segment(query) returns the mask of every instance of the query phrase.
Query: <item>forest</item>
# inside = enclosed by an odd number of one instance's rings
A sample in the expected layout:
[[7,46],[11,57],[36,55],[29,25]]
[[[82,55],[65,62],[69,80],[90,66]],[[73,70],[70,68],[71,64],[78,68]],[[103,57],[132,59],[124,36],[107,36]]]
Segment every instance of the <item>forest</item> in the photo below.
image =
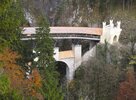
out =
[[[0,0],[0,100],[136,100],[136,0]],[[112,18],[114,21],[119,20],[121,21],[122,32],[118,43],[111,45],[106,42],[106,40],[104,44],[98,44],[96,47],[96,55],[88,60],[87,62],[82,63],[76,71],[73,80],[69,82],[66,81],[60,82],[60,74],[57,70],[57,66],[53,57],[54,53],[53,49],[55,42],[49,35],[50,30],[49,26],[64,26],[62,25],[69,26],[96,27],[102,27],[102,21],[107,21]],[[39,26],[36,30],[36,34],[35,41],[31,40],[26,42],[22,41],[21,39],[23,27]],[[28,19],[27,15],[25,15],[29,13],[32,17],[32,24]],[[36,63],[33,59],[38,56],[39,58]],[[64,49],[67,42],[68,41],[63,41]],[[32,52],[36,52],[35,54]]]

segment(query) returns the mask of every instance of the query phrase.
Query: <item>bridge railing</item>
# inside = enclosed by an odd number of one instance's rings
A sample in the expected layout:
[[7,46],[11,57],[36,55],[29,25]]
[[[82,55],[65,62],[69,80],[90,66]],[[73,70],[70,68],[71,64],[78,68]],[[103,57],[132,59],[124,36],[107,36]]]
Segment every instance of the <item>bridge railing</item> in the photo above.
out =
[[[100,37],[99,35],[90,34],[76,33],[52,33],[49,35],[53,38],[58,38],[56,37],[61,38],[65,38],[65,39],[69,38],[67,39],[72,38],[74,37],[75,39],[81,37],[79,38],[84,38],[82,39],[86,38],[90,39],[88,38],[93,39],[98,39],[99,41]],[[28,34],[22,34],[22,38],[35,38],[36,34],[32,34],[26,35]]]

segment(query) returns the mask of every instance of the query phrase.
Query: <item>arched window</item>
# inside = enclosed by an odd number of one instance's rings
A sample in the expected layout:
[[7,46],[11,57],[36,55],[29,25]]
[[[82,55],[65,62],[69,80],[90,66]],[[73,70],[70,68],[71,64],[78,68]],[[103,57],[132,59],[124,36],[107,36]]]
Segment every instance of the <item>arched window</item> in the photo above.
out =
[[113,39],[113,43],[117,42],[117,36],[115,35]]

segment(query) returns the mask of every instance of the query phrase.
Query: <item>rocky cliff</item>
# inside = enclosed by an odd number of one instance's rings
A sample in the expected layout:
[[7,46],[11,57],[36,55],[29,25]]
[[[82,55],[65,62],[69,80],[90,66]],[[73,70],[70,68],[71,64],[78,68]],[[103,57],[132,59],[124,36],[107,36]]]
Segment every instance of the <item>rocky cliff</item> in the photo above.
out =
[[[51,26],[55,26],[58,25],[63,26],[61,25],[70,26],[87,26],[96,27],[99,25],[101,25],[101,23],[103,20],[115,19],[119,20],[123,18],[124,16],[128,18],[128,14],[130,17],[132,13],[134,16],[134,14],[136,6],[136,1],[132,0],[131,1],[131,2],[128,0],[22,0],[22,4],[23,4],[26,17],[28,19],[31,26],[35,26],[37,21],[38,21],[39,16],[41,16],[42,15],[47,17],[49,21]],[[135,14],[136,16],[136,13]]]
[[[53,26],[57,25],[74,26],[91,26],[91,23],[93,23],[95,17],[95,23],[100,21],[100,19],[97,13],[92,13],[94,12],[93,5],[93,1],[92,3],[90,2],[89,4],[89,0],[22,0],[22,3],[24,7],[26,17],[29,22],[31,26],[35,26],[39,16],[43,15],[47,17],[48,18],[51,25]],[[95,24],[92,25],[95,26]]]

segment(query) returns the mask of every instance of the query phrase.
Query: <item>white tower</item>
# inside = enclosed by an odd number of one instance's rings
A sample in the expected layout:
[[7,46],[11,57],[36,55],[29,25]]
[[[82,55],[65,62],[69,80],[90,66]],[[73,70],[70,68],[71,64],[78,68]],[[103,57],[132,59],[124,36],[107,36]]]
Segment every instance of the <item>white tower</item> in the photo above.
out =
[[111,21],[110,19],[110,24],[108,25],[106,25],[106,22],[103,22],[103,32],[101,36],[100,41],[101,43],[105,43],[106,40],[109,44],[112,44],[116,42],[118,42],[120,34],[122,30],[120,27],[121,23],[120,21],[117,21],[117,25],[115,26],[112,19]]

